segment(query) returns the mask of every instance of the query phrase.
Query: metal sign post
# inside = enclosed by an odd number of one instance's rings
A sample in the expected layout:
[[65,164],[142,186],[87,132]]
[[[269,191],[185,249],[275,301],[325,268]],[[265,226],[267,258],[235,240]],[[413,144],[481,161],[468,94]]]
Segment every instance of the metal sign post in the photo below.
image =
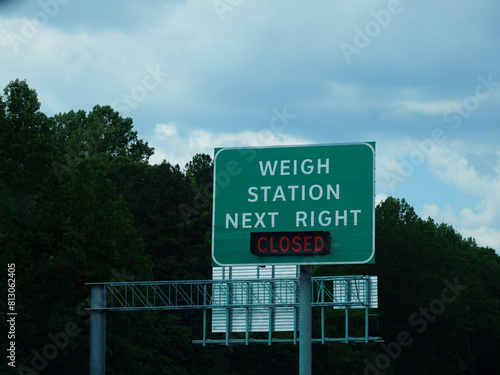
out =
[[105,373],[106,336],[106,295],[106,288],[104,284],[92,285],[91,291],[90,308],[91,308],[90,327],[90,375],[104,375]]
[[300,265],[299,292],[299,323],[300,327],[299,348],[299,375],[311,375],[312,371],[312,282],[311,277],[312,265]]

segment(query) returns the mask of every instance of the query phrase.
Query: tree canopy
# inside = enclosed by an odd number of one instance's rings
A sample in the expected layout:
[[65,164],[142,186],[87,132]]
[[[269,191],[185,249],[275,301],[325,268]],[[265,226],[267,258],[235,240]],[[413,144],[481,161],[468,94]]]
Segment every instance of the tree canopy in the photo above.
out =
[[[88,374],[89,333],[88,290],[86,282],[117,281],[207,279],[211,277],[211,229],[213,164],[210,155],[198,154],[183,168],[166,162],[153,166],[147,162],[154,151],[133,129],[133,119],[122,117],[110,107],[97,105],[88,113],[80,110],[48,116],[41,112],[37,94],[25,81],[15,80],[6,86],[0,99],[0,261],[4,265],[15,263],[17,324],[16,329],[16,371],[20,374]],[[500,350],[500,256],[492,249],[478,246],[473,238],[464,238],[451,226],[420,218],[405,199],[390,197],[376,207],[376,263],[372,265],[315,266],[315,275],[363,274],[379,276],[378,333],[386,342],[380,345],[319,345],[313,347],[313,369],[315,373],[366,374],[499,374],[495,356]],[[287,374],[297,372],[298,359],[296,346],[200,347],[191,345],[197,321],[191,312],[175,313],[109,313],[107,345],[107,374]],[[342,323],[331,310],[328,331],[333,334],[342,330]],[[396,352],[396,345],[403,332],[410,343]],[[47,348],[58,339],[59,347],[56,355]],[[2,335],[2,347],[9,348],[6,335]],[[0,325],[2,331],[7,332],[7,323],[4,318]],[[7,272],[2,272],[2,284],[7,285]]]

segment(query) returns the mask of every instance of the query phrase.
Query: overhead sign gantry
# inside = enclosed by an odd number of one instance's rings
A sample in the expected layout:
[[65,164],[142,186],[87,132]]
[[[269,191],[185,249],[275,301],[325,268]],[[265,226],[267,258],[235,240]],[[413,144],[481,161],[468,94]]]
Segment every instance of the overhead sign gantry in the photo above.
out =
[[[268,338],[265,342],[297,342],[297,327],[300,332],[299,370],[301,375],[310,375],[312,366],[311,357],[312,329],[311,310],[312,305],[321,308],[321,338],[316,342],[378,342],[381,338],[368,336],[368,310],[377,306],[377,278],[366,276],[352,276],[317,278],[311,278],[312,264],[357,264],[374,262],[374,237],[375,209],[374,200],[375,142],[345,144],[248,148],[218,148],[215,154],[212,259],[217,266],[230,269],[234,266],[257,266],[256,270],[270,266],[273,271],[279,266],[299,266],[296,277],[247,280],[226,279],[207,281],[140,282],[134,283],[91,283],[90,374],[101,375],[105,374],[106,330],[106,311],[117,311],[195,309],[203,311],[203,339],[198,343],[237,343],[263,342],[249,337],[251,332],[261,331],[259,316],[266,312]],[[324,336],[324,311],[327,307],[345,309],[346,337],[333,339]],[[349,334],[349,309],[365,308],[365,337],[352,338]],[[291,317],[292,324],[286,328],[293,331],[293,339],[282,341],[272,337],[277,321],[286,321],[283,316]],[[207,339],[207,310],[212,310],[213,332],[225,332],[224,340]],[[245,337],[238,339],[230,338],[231,332],[245,332]]]

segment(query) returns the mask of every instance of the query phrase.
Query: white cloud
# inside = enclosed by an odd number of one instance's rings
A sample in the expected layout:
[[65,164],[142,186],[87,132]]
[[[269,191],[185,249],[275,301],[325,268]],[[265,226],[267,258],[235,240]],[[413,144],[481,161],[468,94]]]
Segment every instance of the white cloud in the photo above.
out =
[[155,133],[157,137],[161,140],[163,140],[167,138],[168,137],[177,135],[177,128],[175,124],[176,123],[170,123],[168,124],[157,124],[156,126]]
[[490,227],[484,226],[482,227],[472,228],[466,232],[468,233],[467,237],[472,237],[479,240],[477,245],[484,246],[488,246],[496,250],[497,253],[500,254],[500,231]]
[[479,207],[474,209],[466,207],[459,212],[449,204],[440,207],[436,204],[425,204],[421,216],[424,218],[430,217],[439,223],[445,223],[451,225],[465,238],[471,237],[475,239],[479,246],[488,246],[496,250],[500,255],[500,227],[495,223],[498,223],[498,218],[491,217],[491,212],[499,208],[499,205],[491,206],[488,210],[484,211]]
[[[433,153],[428,155],[428,160],[431,170],[444,182],[461,190],[479,197],[498,197],[500,204],[500,173],[498,173],[497,166],[490,168],[489,173],[479,173],[477,169],[469,162],[470,155],[472,150],[481,149],[482,146],[465,141],[459,143],[455,142],[439,148]],[[500,158],[497,162],[500,162]]]
[[412,150],[419,150],[414,141],[409,138],[402,138],[396,137],[390,138],[386,136],[380,137],[376,136],[375,139],[382,138],[377,142],[376,169],[376,181],[379,189],[388,193],[396,191],[397,187],[410,181],[416,168],[420,168],[426,159],[420,160],[420,158],[409,157]]
[[[393,138],[377,143],[377,199],[388,194],[397,194],[407,183],[411,192],[412,186],[420,186],[421,192],[429,192],[428,196],[422,196],[423,202],[420,216],[424,219],[431,216],[435,221],[450,224],[465,237],[474,237],[480,246],[489,246],[500,252],[500,154],[494,145],[478,144],[471,140],[436,143],[426,152],[419,148],[416,141],[406,138]],[[436,201],[432,193],[434,188],[443,189],[443,187],[434,186],[418,179],[425,174],[423,170],[429,170],[439,179],[449,192],[449,201]],[[455,198],[459,196],[470,196],[474,198],[474,204]],[[424,158],[416,162],[417,152]]]
[[435,204],[434,203],[432,204],[424,204],[421,216],[423,219],[427,219],[428,217],[435,218],[439,216],[440,211],[439,207]]
[[[169,161],[184,166],[197,152],[212,154],[215,146],[271,145],[376,140],[377,144],[377,201],[389,194],[395,195],[414,188],[417,199],[425,199],[424,213],[493,241],[499,232],[500,192],[498,141],[498,112],[493,105],[500,103],[498,49],[492,48],[499,34],[491,9],[498,9],[496,0],[488,0],[478,4],[464,1],[435,3],[400,2],[403,8],[348,64],[339,47],[340,42],[353,44],[357,28],[364,29],[374,14],[387,8],[388,1],[318,1],[313,5],[297,1],[224,1],[233,8],[220,18],[211,0],[155,1],[139,5],[125,0],[119,13],[107,2],[68,2],[15,52],[7,36],[12,32],[20,33],[25,22],[41,9],[37,2],[13,16],[0,15],[0,66],[2,86],[15,78],[25,79],[38,92],[44,113],[51,114],[119,102],[114,108],[127,106],[139,135],[155,133],[148,141],[156,150],[151,162]],[[444,120],[441,115],[475,93],[479,75],[485,78],[492,74],[492,94],[472,113],[467,112],[458,122]],[[269,128],[258,131],[259,124],[269,124],[268,108],[287,105],[296,118],[288,129],[295,135],[271,132]],[[465,193],[478,198],[474,203],[456,205],[433,197],[431,184],[420,177],[428,174],[429,168],[449,189],[450,197]],[[168,75],[159,82],[147,81],[148,85],[159,83],[143,97],[139,95],[149,68],[158,66]],[[443,128],[447,140],[428,151],[422,151],[435,128]],[[415,34],[423,18],[427,26]],[[135,100],[129,105],[124,103],[135,93]],[[160,119],[177,119],[173,122],[158,123]],[[461,144],[451,141],[465,139]]]
[[[464,148],[458,146],[451,149],[442,148],[437,152],[429,156],[429,167],[444,183],[459,191],[479,198],[479,203],[473,207],[452,208],[449,204],[439,207],[435,204],[424,205],[424,214],[431,217],[440,222],[445,222],[457,228],[463,228],[467,231],[463,235],[476,237],[479,245],[493,247],[500,253],[500,174],[498,170],[499,160],[497,165],[490,166],[489,171],[480,172],[468,161],[469,155],[455,151]],[[476,146],[464,141],[467,145],[466,149],[475,150]]]
[[405,111],[416,112],[431,115],[441,114],[447,111],[454,109],[460,103],[449,101],[440,101],[428,102],[412,100],[408,100],[404,101],[398,101],[393,104],[397,107],[402,107]]
[[388,197],[388,195],[383,193],[378,193],[380,194],[376,194],[375,199],[375,205],[377,205],[381,203],[387,199]]
[[165,160],[172,164],[179,164],[182,168],[190,161],[195,154],[200,153],[205,153],[213,156],[214,147],[231,147],[287,145],[312,144],[310,140],[277,132],[273,132],[269,129],[263,129],[259,132],[247,131],[231,133],[227,132],[216,133],[207,130],[197,129],[187,131],[186,134],[179,134],[175,123],[166,124],[157,124],[155,131],[155,139],[148,139],[148,143],[155,148],[155,153],[150,159],[150,163],[157,164]]
[[450,204],[445,204],[441,209],[437,204],[434,203],[430,204],[425,204],[422,211],[421,216],[423,219],[427,219],[429,217],[439,222],[441,222],[456,226],[460,221],[458,216]]

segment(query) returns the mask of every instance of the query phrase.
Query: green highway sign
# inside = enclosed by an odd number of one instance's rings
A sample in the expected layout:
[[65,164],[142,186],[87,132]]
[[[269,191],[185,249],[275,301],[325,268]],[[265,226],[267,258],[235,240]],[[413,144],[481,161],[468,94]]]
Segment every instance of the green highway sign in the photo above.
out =
[[214,160],[214,184],[212,257],[215,264],[219,266],[287,264],[329,264],[374,263],[375,210],[374,200],[375,142],[344,144],[216,149]]

